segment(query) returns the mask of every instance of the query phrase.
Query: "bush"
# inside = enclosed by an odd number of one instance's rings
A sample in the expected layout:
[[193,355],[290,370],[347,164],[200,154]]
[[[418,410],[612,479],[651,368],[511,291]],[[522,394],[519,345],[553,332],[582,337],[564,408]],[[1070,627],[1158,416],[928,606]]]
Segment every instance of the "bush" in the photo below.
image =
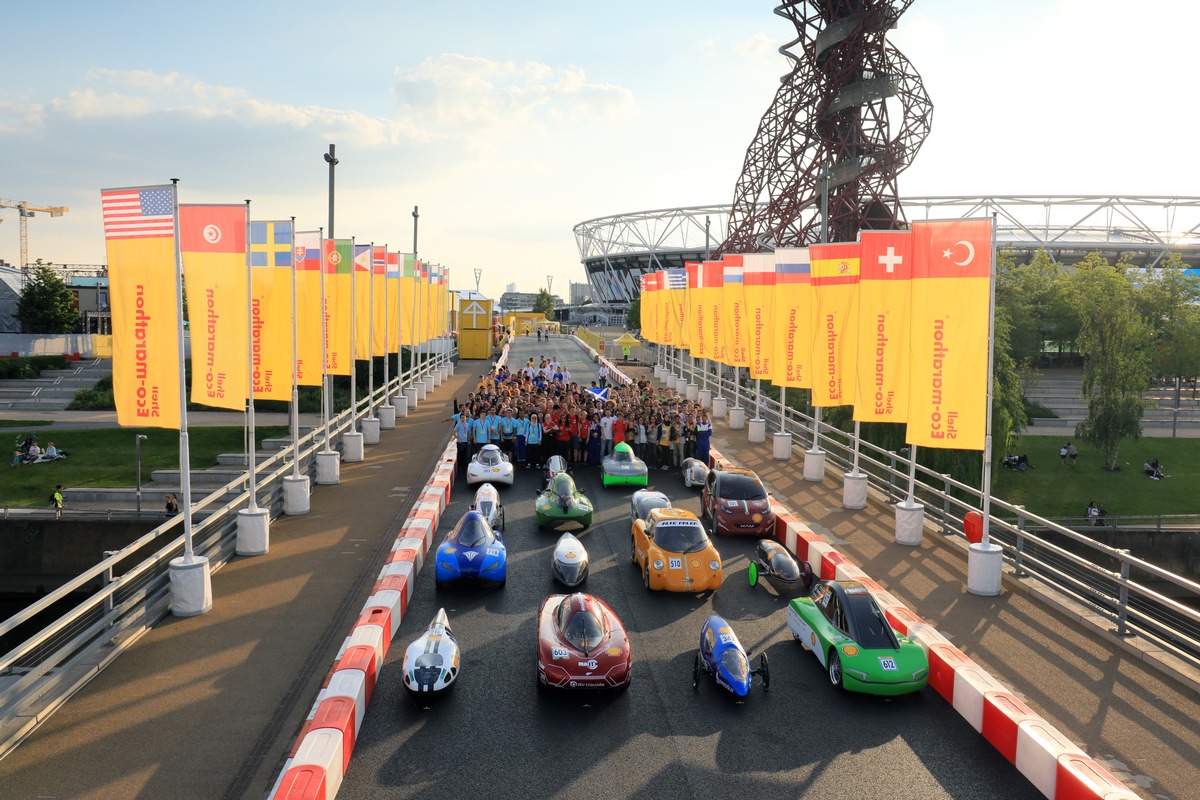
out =
[[59,369],[67,369],[70,362],[62,355],[48,355],[46,356],[18,357],[14,358],[0,358],[0,379],[30,379],[39,377],[42,370]]

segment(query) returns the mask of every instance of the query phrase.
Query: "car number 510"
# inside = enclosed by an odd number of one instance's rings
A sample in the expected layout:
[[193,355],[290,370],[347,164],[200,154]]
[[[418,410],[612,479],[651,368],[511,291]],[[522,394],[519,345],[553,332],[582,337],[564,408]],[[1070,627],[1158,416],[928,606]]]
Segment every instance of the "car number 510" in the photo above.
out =
[[885,671],[896,671],[897,667],[895,659],[890,657],[881,657],[879,659],[881,668]]

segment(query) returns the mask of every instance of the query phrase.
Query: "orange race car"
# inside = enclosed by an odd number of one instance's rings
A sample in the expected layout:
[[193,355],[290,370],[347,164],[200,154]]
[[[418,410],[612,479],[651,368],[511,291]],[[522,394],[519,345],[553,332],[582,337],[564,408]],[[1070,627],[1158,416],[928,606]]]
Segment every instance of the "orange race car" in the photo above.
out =
[[631,561],[641,569],[644,583],[648,590],[664,590],[682,592],[698,592],[714,590],[721,585],[723,574],[721,559],[699,519],[691,512],[676,508],[659,508],[652,510],[646,520],[637,519],[632,523],[631,538]]

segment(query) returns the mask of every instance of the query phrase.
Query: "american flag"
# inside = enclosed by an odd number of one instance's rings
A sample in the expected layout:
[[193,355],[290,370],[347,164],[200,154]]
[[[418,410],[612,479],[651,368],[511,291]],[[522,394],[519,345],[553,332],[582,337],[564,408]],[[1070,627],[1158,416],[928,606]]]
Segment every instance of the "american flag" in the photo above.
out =
[[158,238],[174,236],[174,186],[160,186],[143,188],[101,190],[104,233],[106,239]]
[[665,288],[671,290],[687,288],[687,277],[686,270],[680,269],[671,269],[666,271],[666,284]]

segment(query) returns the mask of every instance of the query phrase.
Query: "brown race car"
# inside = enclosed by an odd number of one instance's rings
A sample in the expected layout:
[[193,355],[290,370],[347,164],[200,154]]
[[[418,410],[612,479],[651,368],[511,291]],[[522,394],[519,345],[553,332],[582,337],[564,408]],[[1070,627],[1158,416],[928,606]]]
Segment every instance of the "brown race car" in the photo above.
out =
[[537,682],[539,687],[576,688],[626,688],[630,682],[632,657],[630,642],[621,621],[604,601],[585,592],[566,595],[550,595],[543,602],[539,612],[537,658]]
[[714,534],[748,535],[770,539],[774,533],[775,517],[768,494],[757,475],[749,470],[737,468],[712,470],[706,478],[701,494],[702,518]]

